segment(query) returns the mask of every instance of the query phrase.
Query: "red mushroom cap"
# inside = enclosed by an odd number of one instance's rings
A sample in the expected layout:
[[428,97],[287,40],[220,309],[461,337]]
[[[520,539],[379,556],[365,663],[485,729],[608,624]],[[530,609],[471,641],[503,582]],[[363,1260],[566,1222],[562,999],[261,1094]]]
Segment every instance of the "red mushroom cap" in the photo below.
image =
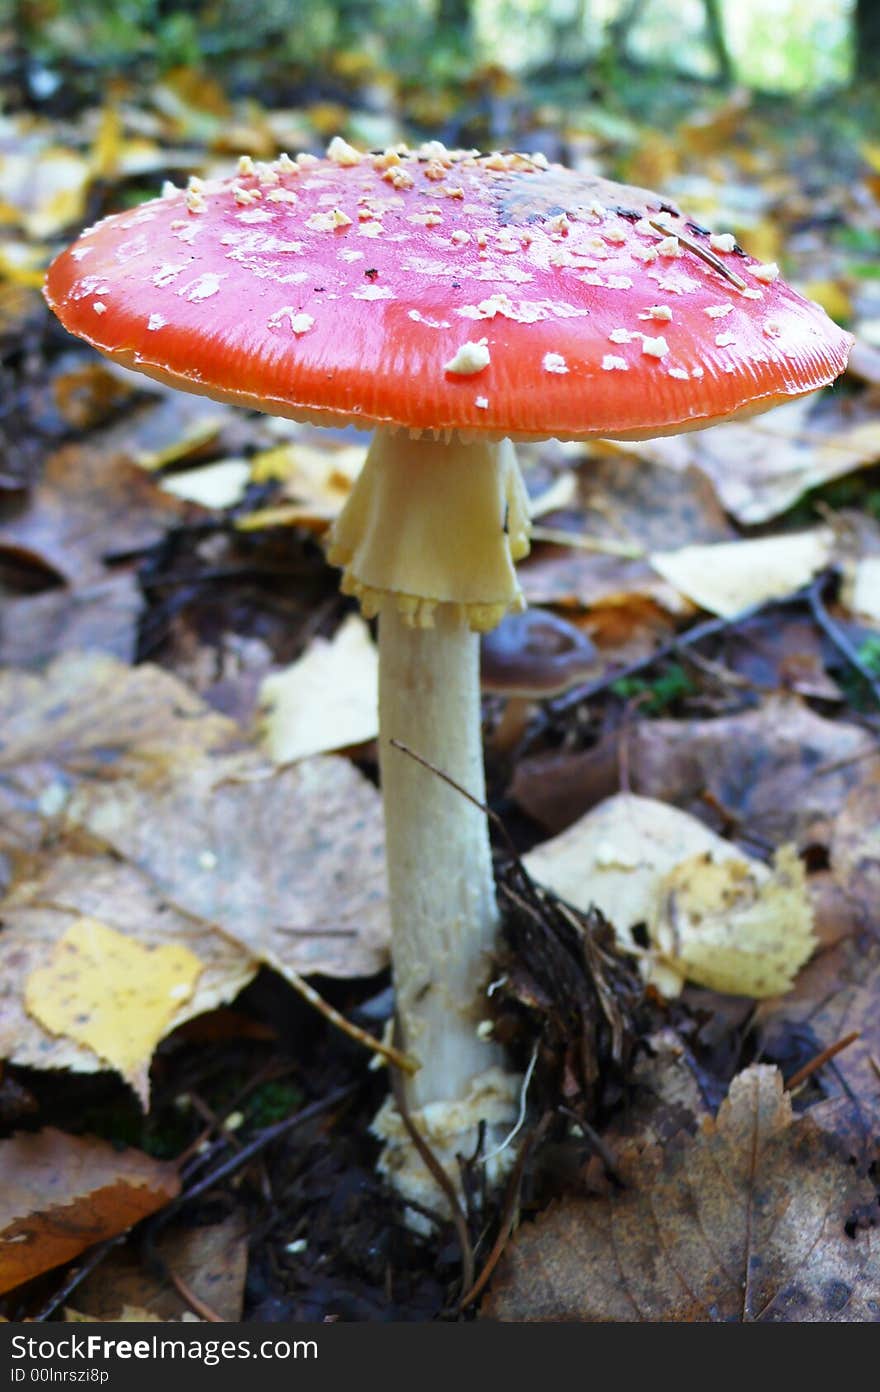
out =
[[66,327],[118,361],[183,388],[274,413],[334,424],[340,421],[521,438],[656,435],[705,425],[743,410],[759,410],[829,383],[844,369],[851,340],[824,313],[738,249],[730,236],[710,236],[652,193],[569,172],[536,156],[450,152],[433,143],[418,152],[363,156],[337,139],[322,161],[308,155],[259,166],[244,158],[238,177],[191,186],[99,222],[51,264],[45,296]]

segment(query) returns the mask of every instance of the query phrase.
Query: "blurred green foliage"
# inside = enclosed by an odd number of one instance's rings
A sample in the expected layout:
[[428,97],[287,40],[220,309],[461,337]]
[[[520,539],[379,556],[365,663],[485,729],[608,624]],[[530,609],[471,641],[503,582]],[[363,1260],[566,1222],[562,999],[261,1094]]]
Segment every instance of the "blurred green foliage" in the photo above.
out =
[[617,81],[628,71],[675,73],[707,80],[734,80],[767,90],[790,92],[813,90],[846,81],[854,62],[854,0],[649,0],[335,0],[188,0],[6,0],[0,15],[29,53],[47,65],[70,59],[107,69],[142,62],[159,71],[258,55],[297,67],[325,64],[331,54],[355,55],[378,73],[384,67],[427,82],[446,81],[476,67],[493,63],[519,72],[589,65],[598,81]]

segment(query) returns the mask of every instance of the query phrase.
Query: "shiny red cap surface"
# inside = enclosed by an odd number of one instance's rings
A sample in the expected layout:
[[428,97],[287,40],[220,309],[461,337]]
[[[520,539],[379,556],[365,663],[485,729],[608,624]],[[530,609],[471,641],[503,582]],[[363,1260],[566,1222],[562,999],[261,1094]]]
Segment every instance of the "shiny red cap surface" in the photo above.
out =
[[260,166],[243,159],[237,178],[200,183],[101,221],[55,260],[48,273],[45,297],[67,328],[117,360],[178,386],[277,414],[316,420],[519,437],[639,436],[686,430],[830,384],[844,368],[852,339],[824,313],[734,246],[732,236],[711,236],[652,193],[569,172],[535,157],[451,152],[433,143],[416,152],[362,155],[336,140],[324,160],[307,156]]

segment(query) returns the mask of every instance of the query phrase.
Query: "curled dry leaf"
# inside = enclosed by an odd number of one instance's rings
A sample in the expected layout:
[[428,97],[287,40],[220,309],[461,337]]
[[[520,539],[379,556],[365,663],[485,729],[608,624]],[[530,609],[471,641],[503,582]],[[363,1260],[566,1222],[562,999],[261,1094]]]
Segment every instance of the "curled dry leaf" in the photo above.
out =
[[265,709],[262,725],[263,742],[275,764],[287,764],[315,754],[334,751],[369,741],[378,735],[378,655],[365,622],[354,613],[345,620],[331,640],[316,637],[297,661],[280,673],[271,674],[262,683],[259,702]]
[[781,994],[791,989],[796,973],[816,949],[812,904],[808,894],[804,868],[793,847],[785,846],[777,852],[772,871],[756,860],[726,859],[719,863],[707,852],[681,862],[663,879],[648,932],[663,965],[679,976],[717,991],[760,998]]
[[510,1246],[483,1313],[501,1321],[657,1322],[880,1322],[880,1246],[875,1228],[849,1237],[844,1226],[856,1205],[875,1202],[872,1186],[857,1179],[834,1140],[806,1116],[795,1118],[777,1070],[755,1065],[735,1078],[715,1120],[704,1120],[696,1137],[681,1137],[662,1148],[630,1149],[619,1162],[626,1189],[609,1197],[560,1201],[535,1223],[522,1227]]
[[558,837],[532,851],[524,860],[531,875],[584,913],[594,903],[613,926],[623,947],[639,952],[633,930],[646,926],[654,953],[641,955],[642,974],[666,995],[677,994],[686,979],[722,992],[760,997],[784,992],[813,950],[812,911],[801,864],[791,847],[782,849],[773,870],[749,858],[687,814],[658,801],[622,794],[607,800]]
[[119,1151],[106,1141],[68,1135],[52,1128],[36,1134],[22,1134],[0,1142],[0,1292],[10,1290],[35,1276],[73,1258],[88,1247],[120,1233],[170,1202],[180,1190],[176,1169],[133,1149]]
[[83,916],[96,918],[125,934],[128,941],[161,952],[165,945],[185,944],[202,965],[192,995],[177,1004],[162,1033],[170,1032],[184,1022],[233,998],[253,977],[258,967],[254,958],[218,933],[213,926],[198,923],[175,910],[136,868],[111,855],[96,852],[58,853],[57,846],[52,856],[16,883],[3,903],[3,930],[0,934],[0,1056],[21,1065],[43,1069],[68,1068],[78,1072],[96,1072],[107,1066],[89,1042],[49,1033],[24,1009],[23,983],[47,967],[69,926]]
[[191,998],[203,964],[186,946],[176,943],[146,946],[91,917],[77,917],[56,944],[46,964],[33,970],[23,983],[27,1011],[51,1033],[85,1044],[121,1074],[147,1109],[149,1097],[149,1064],[155,1047],[168,1030],[177,1009]]

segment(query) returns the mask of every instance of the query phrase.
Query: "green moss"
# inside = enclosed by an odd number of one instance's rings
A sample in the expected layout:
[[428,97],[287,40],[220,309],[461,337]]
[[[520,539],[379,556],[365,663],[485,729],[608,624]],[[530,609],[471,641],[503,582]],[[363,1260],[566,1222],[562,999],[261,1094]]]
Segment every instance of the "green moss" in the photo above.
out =
[[303,1094],[298,1085],[289,1081],[279,1080],[266,1083],[256,1090],[247,1101],[246,1110],[249,1122],[258,1128],[273,1124],[293,1114],[302,1104]]
[[648,698],[641,703],[641,708],[648,714],[659,714],[676,702],[688,696],[695,694],[697,689],[690,675],[680,664],[672,663],[665,667],[659,676],[651,680],[636,677],[620,679],[612,684],[612,692],[622,698],[627,700],[646,694]]

